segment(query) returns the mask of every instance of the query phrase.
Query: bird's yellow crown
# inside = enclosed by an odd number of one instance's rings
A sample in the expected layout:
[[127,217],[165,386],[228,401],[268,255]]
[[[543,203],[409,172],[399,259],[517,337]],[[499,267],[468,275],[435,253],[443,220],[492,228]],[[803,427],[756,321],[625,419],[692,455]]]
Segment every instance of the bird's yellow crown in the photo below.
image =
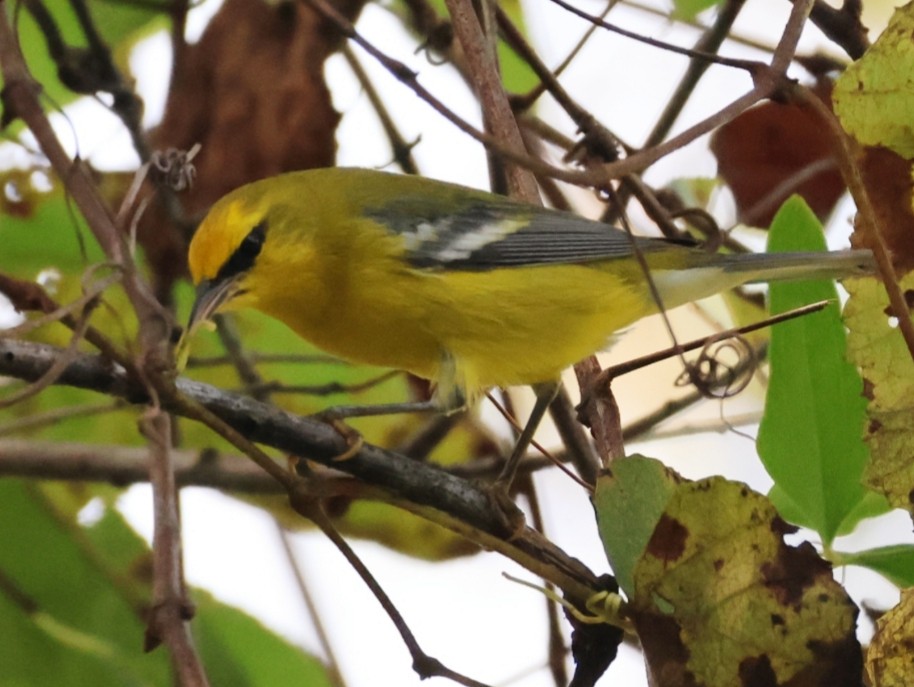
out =
[[188,256],[188,265],[194,284],[198,284],[204,280],[212,280],[252,229],[265,219],[268,207],[262,196],[254,194],[241,194],[234,192],[222,198],[215,204],[199,227],[190,246]]

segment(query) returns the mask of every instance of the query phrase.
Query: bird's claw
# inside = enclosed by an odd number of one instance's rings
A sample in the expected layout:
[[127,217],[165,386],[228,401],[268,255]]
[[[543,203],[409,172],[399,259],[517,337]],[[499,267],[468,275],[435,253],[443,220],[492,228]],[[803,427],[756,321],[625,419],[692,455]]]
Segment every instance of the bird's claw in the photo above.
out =
[[523,512],[516,504],[509,494],[504,484],[497,481],[486,489],[488,499],[495,513],[500,525],[507,534],[506,540],[510,541],[519,536],[526,526],[526,520]]
[[336,462],[348,460],[357,455],[364,445],[364,439],[360,433],[346,423],[331,410],[313,414],[313,418],[326,424],[333,428],[346,442],[347,446],[346,450],[338,455],[333,457],[332,461]]

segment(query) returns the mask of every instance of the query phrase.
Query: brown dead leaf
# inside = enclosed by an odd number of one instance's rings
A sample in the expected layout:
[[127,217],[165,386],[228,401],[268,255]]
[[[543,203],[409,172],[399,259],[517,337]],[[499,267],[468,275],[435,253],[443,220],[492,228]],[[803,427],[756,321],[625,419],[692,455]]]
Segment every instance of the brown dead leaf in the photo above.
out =
[[29,312],[35,312],[50,313],[58,307],[39,284],[31,281],[22,280],[6,274],[0,273],[0,291],[10,302],[15,310],[20,313]]
[[[912,194],[912,163],[889,149],[880,147],[866,147],[858,164],[882,237],[890,251],[893,264],[901,275],[914,269],[914,198]],[[865,236],[869,232],[866,227],[856,226],[857,230]]]
[[[340,45],[341,35],[304,3],[274,3],[227,0],[197,43],[181,50],[161,125],[150,135],[153,148],[160,150],[171,148],[188,150],[197,143],[203,147],[194,161],[197,171],[195,186],[179,198],[191,225],[175,228],[160,205],[151,206],[138,227],[138,239],[148,255],[156,279],[157,295],[165,297],[172,283],[186,272],[185,251],[193,223],[213,202],[232,189],[258,179],[293,170],[333,165],[336,151],[335,132],[340,116],[332,107],[330,91],[324,80],[324,62]],[[357,17],[364,0],[341,0],[336,7],[349,18]]]
[[834,155],[831,139],[815,111],[801,104],[783,104],[769,101],[748,110],[716,131],[711,140],[711,149],[718,161],[718,172],[731,189],[735,197],[740,221],[753,226],[767,227],[783,202],[795,192],[803,197],[821,221],[827,218],[844,192],[845,186]]

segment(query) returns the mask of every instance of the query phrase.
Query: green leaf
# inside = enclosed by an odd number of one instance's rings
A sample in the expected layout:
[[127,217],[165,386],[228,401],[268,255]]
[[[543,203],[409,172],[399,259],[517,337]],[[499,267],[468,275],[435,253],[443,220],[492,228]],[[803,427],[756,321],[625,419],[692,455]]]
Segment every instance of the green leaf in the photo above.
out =
[[901,588],[914,587],[914,544],[898,544],[852,553],[838,553],[836,561],[843,565],[856,565],[868,568],[882,575]]
[[[326,669],[320,661],[266,628],[257,620],[239,610],[221,603],[205,591],[194,589],[191,595],[197,611],[190,625],[211,684],[243,687],[247,685],[273,685],[298,683],[316,686],[330,685]],[[116,511],[108,509],[103,517],[87,533],[97,548],[96,555],[108,565],[110,570],[129,570],[135,573],[135,581],[142,585],[142,599],[137,598],[135,603],[149,604],[144,594],[148,591],[149,549]]]
[[[149,548],[111,507],[96,523],[84,528],[76,518],[87,491],[79,485],[51,485],[47,490],[19,480],[0,480],[0,624],[0,638],[15,638],[15,651],[0,651],[0,674],[4,685],[34,685],[57,684],[79,687],[152,687],[171,683],[168,653],[163,649],[148,653],[143,650],[146,610],[149,606],[151,560]],[[321,662],[263,627],[257,620],[216,601],[204,592],[194,591],[192,597],[198,612],[191,625],[212,685],[306,684],[319,686],[332,684]]]
[[633,455],[614,462],[611,470],[598,477],[593,499],[600,535],[607,557],[620,587],[630,599],[634,594],[633,572],[680,478],[659,461],[639,455]]
[[858,523],[865,519],[879,516],[891,510],[891,506],[885,496],[874,491],[866,491],[863,498],[846,516],[839,527],[837,533],[838,536],[844,536],[852,533]]
[[55,184],[52,190],[44,193],[34,191],[26,177],[15,170],[0,174],[0,185],[12,184],[25,199],[16,212],[4,213],[0,229],[0,240],[3,246],[3,268],[5,272],[24,279],[35,279],[41,271],[53,269],[77,279],[90,264],[102,262],[105,258],[80,215],[76,212],[71,200],[67,198],[61,184]]
[[674,17],[686,20],[693,20],[701,12],[711,7],[721,4],[723,0],[674,0]]
[[[499,40],[497,47],[499,62],[499,66],[505,88],[510,92],[517,93],[525,93],[539,85],[540,81],[530,66],[502,40]],[[505,11],[508,17],[521,32],[525,32],[525,24],[522,4],[517,0],[507,0],[500,3],[500,7]]]
[[330,687],[333,683],[328,676],[326,667],[317,659],[266,629],[255,619],[236,609],[220,603],[209,595],[197,591],[194,596],[198,613],[192,625],[202,659],[212,684],[238,687],[266,685],[286,685],[299,684],[311,687]]
[[[840,531],[856,524],[848,521],[848,515],[856,510],[866,494],[860,479],[869,454],[861,438],[866,402],[862,395],[862,383],[854,367],[845,360],[846,338],[837,303],[838,297],[834,284],[823,281],[806,281],[772,285],[770,291],[770,312],[778,313],[817,301],[830,300],[831,304],[823,311],[772,327],[770,351],[771,373],[764,414],[759,431],[757,444],[760,457],[776,486],[771,495],[776,505],[797,524],[813,528],[828,545]],[[772,224],[769,237],[769,251],[824,250],[821,226],[813,213],[799,197],[793,197],[784,204]]]
[[801,522],[804,518],[805,514],[802,508],[792,501],[791,497],[777,484],[774,484],[768,493],[768,497],[776,507],[781,517],[788,522],[795,523]]
[[0,673],[3,683],[14,685],[62,684],[78,686],[154,686],[168,683],[170,674],[167,656],[162,652],[147,654],[142,651],[144,625],[130,595],[123,593],[124,587],[113,582],[118,576],[99,562],[75,518],[52,507],[40,488],[19,480],[5,479],[0,481],[0,570],[4,581],[0,591],[0,637],[16,637],[15,651],[0,651]]

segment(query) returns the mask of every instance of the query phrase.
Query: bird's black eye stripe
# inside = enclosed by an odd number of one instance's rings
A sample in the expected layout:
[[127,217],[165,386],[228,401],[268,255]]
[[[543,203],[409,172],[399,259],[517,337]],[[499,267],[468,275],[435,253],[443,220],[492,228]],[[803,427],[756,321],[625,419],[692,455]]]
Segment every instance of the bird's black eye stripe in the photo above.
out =
[[218,272],[215,281],[220,281],[237,275],[251,268],[259,254],[265,241],[267,224],[265,219],[254,227],[247,235]]

